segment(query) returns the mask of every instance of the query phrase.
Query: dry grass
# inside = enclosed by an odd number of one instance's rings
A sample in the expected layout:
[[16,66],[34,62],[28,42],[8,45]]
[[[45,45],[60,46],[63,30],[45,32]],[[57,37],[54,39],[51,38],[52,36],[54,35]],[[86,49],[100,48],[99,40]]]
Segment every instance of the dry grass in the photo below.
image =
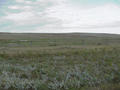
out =
[[[58,35],[50,34],[3,34],[0,38],[0,89],[3,90],[58,90],[111,90],[120,90],[120,40],[120,36],[118,35],[107,35],[99,34],[101,35],[91,34],[57,34]],[[22,39],[34,42],[32,44],[31,46],[29,42],[20,42],[18,41]],[[9,47],[9,43],[14,43],[14,45]]]

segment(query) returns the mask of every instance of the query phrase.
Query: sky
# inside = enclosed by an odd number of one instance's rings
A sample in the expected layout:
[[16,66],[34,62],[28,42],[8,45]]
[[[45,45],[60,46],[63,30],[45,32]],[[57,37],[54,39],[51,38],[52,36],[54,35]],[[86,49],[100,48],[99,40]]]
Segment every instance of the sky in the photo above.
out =
[[37,33],[60,33],[75,32],[79,32],[98,33],[105,33],[120,34],[120,0],[0,0],[0,32],[12,32],[21,33],[26,32]]

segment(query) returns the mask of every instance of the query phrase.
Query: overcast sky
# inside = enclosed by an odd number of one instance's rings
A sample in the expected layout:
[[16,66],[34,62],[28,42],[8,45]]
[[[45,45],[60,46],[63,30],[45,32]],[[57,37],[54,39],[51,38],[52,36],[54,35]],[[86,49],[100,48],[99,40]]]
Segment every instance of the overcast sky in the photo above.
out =
[[99,33],[113,33],[120,34],[120,0],[0,0],[0,32],[32,32],[49,33],[53,33],[74,32],[80,32]]

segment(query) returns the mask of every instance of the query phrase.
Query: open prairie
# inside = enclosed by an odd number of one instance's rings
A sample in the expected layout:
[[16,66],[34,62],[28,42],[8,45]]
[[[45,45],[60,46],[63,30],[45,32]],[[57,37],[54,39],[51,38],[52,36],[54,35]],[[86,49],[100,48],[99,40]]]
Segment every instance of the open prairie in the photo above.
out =
[[93,33],[89,34],[85,33],[75,33],[67,34],[69,33],[63,34],[41,34],[35,33],[33,34],[29,33],[24,34],[20,33],[21,34],[9,33],[0,33],[0,90],[89,90],[120,90],[120,35],[108,34],[97,34]]

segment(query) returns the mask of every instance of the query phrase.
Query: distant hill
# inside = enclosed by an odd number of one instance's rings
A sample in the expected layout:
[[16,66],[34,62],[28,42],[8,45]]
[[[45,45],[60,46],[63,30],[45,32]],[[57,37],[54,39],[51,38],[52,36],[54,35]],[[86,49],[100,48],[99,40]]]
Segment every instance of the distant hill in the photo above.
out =
[[25,38],[33,38],[31,39],[35,38],[33,39],[37,38],[36,39],[40,38],[55,37],[74,37],[85,38],[90,37],[101,38],[99,37],[104,38],[102,37],[107,38],[120,38],[120,35],[118,34],[111,34],[97,33],[0,33],[0,39],[18,39],[22,38],[20,39]]

